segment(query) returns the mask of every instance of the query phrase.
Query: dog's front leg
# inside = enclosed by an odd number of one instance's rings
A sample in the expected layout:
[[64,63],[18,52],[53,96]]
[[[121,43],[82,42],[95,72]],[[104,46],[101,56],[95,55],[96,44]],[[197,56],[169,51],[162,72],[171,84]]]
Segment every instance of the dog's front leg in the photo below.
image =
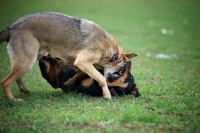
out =
[[[91,62],[89,62],[91,59],[82,58],[85,56],[80,56],[80,59],[78,56],[74,63],[75,67],[76,66],[91,77],[92,78],[96,80],[99,84],[99,85],[102,89],[103,93],[103,97],[106,99],[110,99],[111,97],[110,90],[109,92],[108,87],[106,81],[106,80],[102,74],[95,69]],[[88,54],[84,54],[82,55],[86,55]]]
[[107,85],[110,87],[115,87],[119,86],[123,88],[126,88],[128,85],[128,83],[118,82],[110,83],[112,82],[107,81]]

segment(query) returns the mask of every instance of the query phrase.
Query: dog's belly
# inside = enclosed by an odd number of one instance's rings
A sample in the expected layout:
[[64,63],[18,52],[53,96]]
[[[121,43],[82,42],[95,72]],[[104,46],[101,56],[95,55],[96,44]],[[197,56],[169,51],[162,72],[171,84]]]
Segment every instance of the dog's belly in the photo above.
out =
[[60,49],[55,49],[51,48],[49,52],[50,55],[52,55],[52,57],[57,58],[59,58],[65,62],[69,62],[69,60],[75,60],[75,52],[74,55],[69,55],[69,52],[67,52],[67,49],[63,49],[59,50]]
[[70,52],[69,49],[61,46],[59,47],[55,44],[50,44],[52,43],[47,44],[46,42],[41,42],[40,46],[41,44],[41,46],[38,52],[38,54],[39,58],[42,54],[42,56],[46,55],[46,53],[50,54],[51,56],[51,57],[55,58],[59,58],[65,62],[72,61],[72,60],[74,61],[79,50],[73,49],[72,48]]

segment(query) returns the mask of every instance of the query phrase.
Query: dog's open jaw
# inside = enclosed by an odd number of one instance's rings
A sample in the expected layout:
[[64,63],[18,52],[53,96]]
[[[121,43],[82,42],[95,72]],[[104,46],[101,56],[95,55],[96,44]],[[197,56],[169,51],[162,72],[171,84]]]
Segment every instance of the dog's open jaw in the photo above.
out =
[[127,76],[128,72],[130,72],[131,64],[131,63],[132,62],[128,61],[126,62],[122,65],[120,70],[111,74],[112,73],[108,73],[107,78],[107,84],[109,87],[118,86],[123,87],[121,88],[126,88],[128,85],[128,83],[124,83],[125,80]]
[[119,78],[119,76],[121,76],[124,72],[126,68],[126,61],[122,66],[119,71],[113,73],[109,72],[106,76],[107,76],[106,79],[110,82],[111,82]]
[[125,63],[123,62],[119,63],[118,62],[117,66],[108,67],[104,67],[104,77],[107,78],[107,76],[109,73],[113,73],[120,70],[121,66]]

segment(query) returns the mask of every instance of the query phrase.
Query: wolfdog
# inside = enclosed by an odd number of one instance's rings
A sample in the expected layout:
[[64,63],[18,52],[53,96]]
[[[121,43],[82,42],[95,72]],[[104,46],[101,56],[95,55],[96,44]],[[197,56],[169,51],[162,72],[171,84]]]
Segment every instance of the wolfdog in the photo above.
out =
[[[25,93],[28,91],[24,86],[21,77],[30,70],[35,63],[37,59],[41,58],[44,52],[48,52],[52,57],[56,57],[61,59],[66,62],[74,61],[74,65],[79,69],[87,74],[98,82],[102,89],[104,98],[107,99],[111,98],[111,96],[106,83],[106,77],[109,72],[113,72],[118,71],[123,63],[127,60],[137,55],[133,53],[125,54],[122,48],[118,46],[113,36],[110,35],[104,30],[99,26],[93,22],[85,19],[79,18],[74,17],[59,13],[51,12],[41,12],[27,15],[19,19],[13,24],[0,32],[0,44],[5,41],[9,42],[7,48],[8,53],[11,61],[11,70],[7,77],[1,81],[1,85],[8,99],[15,100],[21,100],[15,98],[12,93],[11,88],[14,81],[16,81],[18,85],[20,90]],[[94,65],[98,65],[104,67],[104,76],[99,72],[95,69]]]

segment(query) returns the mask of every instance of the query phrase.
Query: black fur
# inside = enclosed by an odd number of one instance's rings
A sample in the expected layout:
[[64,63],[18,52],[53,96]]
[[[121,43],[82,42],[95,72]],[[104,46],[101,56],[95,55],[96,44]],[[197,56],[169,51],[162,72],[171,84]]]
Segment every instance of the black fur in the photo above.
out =
[[[96,96],[102,96],[102,90],[97,81],[93,80],[92,84],[91,84],[87,87],[82,85],[82,81],[86,79],[87,79],[91,78],[87,75],[86,74],[80,78],[76,80],[76,82],[71,85],[67,86],[64,85],[64,83],[74,76],[77,72],[77,70],[69,66],[68,67],[67,69],[63,69],[58,67],[59,66],[50,66],[51,67],[56,67],[60,69],[58,74],[59,80],[59,85],[58,87],[62,89],[66,93],[71,91],[79,93],[83,93],[87,95]],[[131,94],[131,90],[133,90],[136,86],[133,75],[129,72],[128,71],[128,75],[124,83],[128,83],[128,85],[126,88],[116,87],[109,87],[109,89],[111,93],[111,95],[116,97],[125,95],[130,94]],[[47,80],[50,85],[54,88],[56,88],[56,81],[51,79],[49,76],[49,73],[47,73],[47,69],[49,66],[49,62],[51,63],[52,62],[51,58],[46,58],[45,56],[40,60],[39,61],[39,65],[43,78]],[[137,97],[141,95],[140,94],[138,90],[136,90],[136,95],[133,96]],[[126,71],[121,69],[118,73],[117,71],[116,74],[122,73],[123,73]],[[120,77],[118,77],[115,79],[109,76],[108,78],[112,81],[117,79]],[[99,72],[103,74],[103,72],[102,70],[98,70]],[[57,76],[55,75],[54,75],[55,77]]]

